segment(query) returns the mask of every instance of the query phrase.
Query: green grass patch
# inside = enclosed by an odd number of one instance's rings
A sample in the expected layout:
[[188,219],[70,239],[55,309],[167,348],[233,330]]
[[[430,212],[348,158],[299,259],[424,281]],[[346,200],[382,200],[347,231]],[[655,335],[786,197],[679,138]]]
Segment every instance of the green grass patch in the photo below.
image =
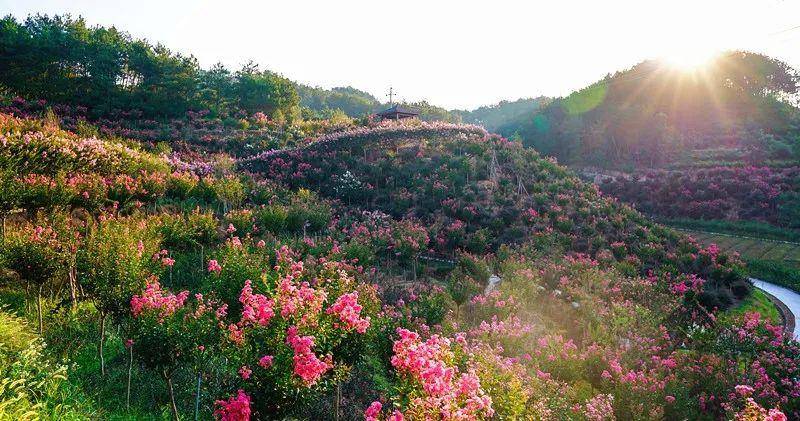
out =
[[755,288],[750,295],[736,306],[726,311],[725,316],[731,319],[741,318],[746,313],[757,312],[765,319],[776,325],[781,323],[782,320],[778,309],[764,292]]
[[750,276],[756,278],[789,288],[800,293],[800,269],[796,266],[780,262],[756,259],[747,259],[748,273]]
[[774,226],[766,223],[753,221],[699,220],[693,219],[665,219],[658,222],[674,227],[690,230],[708,231],[711,232],[776,240],[796,242],[800,242],[800,231]]

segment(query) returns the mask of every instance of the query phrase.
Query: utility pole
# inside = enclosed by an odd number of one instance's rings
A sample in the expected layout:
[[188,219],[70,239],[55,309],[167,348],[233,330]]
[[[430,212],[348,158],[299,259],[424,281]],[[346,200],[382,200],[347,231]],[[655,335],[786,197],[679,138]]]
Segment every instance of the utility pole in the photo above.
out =
[[390,107],[393,106],[393,98],[394,94],[393,89],[390,85],[390,89],[388,94],[389,96],[389,105]]

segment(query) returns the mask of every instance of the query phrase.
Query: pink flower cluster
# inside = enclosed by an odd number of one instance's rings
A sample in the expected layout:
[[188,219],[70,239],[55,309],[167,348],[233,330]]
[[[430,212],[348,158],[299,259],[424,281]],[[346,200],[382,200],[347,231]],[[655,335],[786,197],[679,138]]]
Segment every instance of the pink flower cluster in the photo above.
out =
[[295,325],[287,330],[287,342],[292,348],[294,352],[293,361],[294,374],[301,378],[306,386],[312,386],[320,379],[323,374],[333,367],[332,358],[329,354],[325,360],[320,360],[313,352],[311,348],[314,346],[314,336],[299,336]]
[[221,421],[249,421],[251,416],[251,410],[250,406],[251,402],[250,398],[244,391],[240,389],[236,396],[232,397],[227,400],[217,400],[214,404],[218,407],[214,413],[215,417]]
[[327,309],[327,313],[337,315],[344,326],[345,330],[350,330],[354,329],[361,334],[365,333],[370,324],[370,317],[362,318],[360,314],[363,307],[358,304],[358,292],[354,292],[341,295],[332,306]]
[[219,274],[222,270],[222,269],[221,265],[217,262],[218,261],[213,259],[208,261],[208,271],[210,272]]
[[411,403],[426,414],[437,414],[446,420],[461,420],[474,419],[482,416],[491,417],[494,412],[491,399],[481,388],[479,379],[474,371],[459,374],[457,368],[447,364],[454,358],[449,339],[434,335],[425,341],[421,340],[419,334],[399,327],[396,332],[400,337],[393,345],[394,354],[391,359],[392,366],[403,376],[408,376],[420,384],[425,398],[415,399]]
[[[381,413],[382,408],[382,404],[378,401],[374,401],[364,412],[365,421],[379,421]],[[392,414],[386,417],[386,421],[404,421],[404,416],[399,410],[395,410]]]
[[178,294],[169,293],[162,289],[161,286],[157,280],[152,280],[147,282],[145,290],[142,295],[134,295],[130,303],[133,316],[137,317],[147,310],[155,310],[159,312],[159,321],[171,315],[176,311],[183,306],[189,295],[189,291],[183,291]]
[[274,309],[274,301],[261,294],[253,294],[252,285],[251,280],[246,280],[243,288],[240,294],[239,300],[243,307],[242,314],[241,325],[253,325],[266,326],[275,314]]
[[278,291],[278,300],[281,309],[280,313],[282,317],[296,316],[301,314],[303,322],[310,317],[319,314],[322,308],[323,303],[326,299],[327,295],[325,291],[312,288],[307,281],[297,282],[303,275],[303,262],[292,262],[290,266],[290,273],[279,280]]

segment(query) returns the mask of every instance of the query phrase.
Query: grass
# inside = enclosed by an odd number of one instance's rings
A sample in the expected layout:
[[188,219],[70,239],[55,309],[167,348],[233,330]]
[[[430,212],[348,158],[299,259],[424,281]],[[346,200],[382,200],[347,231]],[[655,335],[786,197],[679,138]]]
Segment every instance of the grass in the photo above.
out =
[[6,420],[17,419],[27,420],[42,419],[76,420],[97,418],[92,403],[80,390],[73,387],[67,382],[67,366],[65,362],[53,358],[46,350],[46,346],[25,320],[0,308],[0,419]]
[[749,276],[789,288],[800,293],[800,245],[767,239],[751,238],[746,238],[718,233],[713,234],[678,228],[697,239],[701,244],[708,245],[714,243],[723,250],[729,252],[738,252],[747,264],[747,272]]
[[760,313],[763,318],[770,321],[773,325],[779,325],[782,320],[779,312],[777,308],[763,291],[755,289],[750,295],[736,306],[726,311],[725,316],[733,319],[742,317],[745,313],[754,312]]
[[659,222],[677,228],[690,230],[710,232],[775,240],[794,242],[800,243],[800,231],[778,227],[763,222],[751,221],[700,220],[690,219],[666,219]]
[[736,251],[746,260],[761,260],[772,261],[800,268],[800,244],[788,243],[769,239],[751,238],[745,238],[737,236],[715,233],[710,233],[681,229],[691,235],[701,243],[707,245],[713,243],[717,244],[720,248],[726,251]]
[[798,292],[800,292],[800,269],[796,266],[778,262],[766,260],[747,260],[749,273],[752,277],[760,279],[786,287]]
[[[131,406],[126,410],[127,351],[123,344],[125,338],[115,329],[108,330],[105,347],[106,377],[101,376],[97,350],[98,324],[95,310],[91,304],[81,304],[76,312],[65,310],[53,312],[54,303],[47,299],[43,339],[35,333],[35,307],[24,299],[24,291],[0,288],[0,421],[8,419],[51,419],[166,420],[171,418],[166,401],[166,389],[163,380],[135,366],[132,384]],[[193,399],[186,392],[181,395],[185,417],[190,418]],[[201,415],[204,420],[211,417],[211,397],[205,397]],[[195,380],[185,373],[179,373],[174,381],[190,385]],[[20,393],[15,389],[4,388],[5,384],[12,383],[33,393]]]

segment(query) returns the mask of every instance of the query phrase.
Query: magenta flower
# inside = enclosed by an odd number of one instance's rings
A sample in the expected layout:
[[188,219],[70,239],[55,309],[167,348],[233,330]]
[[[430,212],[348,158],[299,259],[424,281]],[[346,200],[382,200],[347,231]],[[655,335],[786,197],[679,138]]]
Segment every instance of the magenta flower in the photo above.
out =
[[250,406],[251,402],[250,398],[244,391],[240,389],[235,397],[232,397],[227,400],[217,400],[214,404],[218,407],[213,414],[221,421],[249,421],[251,414]]
[[218,274],[222,271],[222,268],[217,261],[213,259],[208,261],[208,271],[210,272],[214,272]]

